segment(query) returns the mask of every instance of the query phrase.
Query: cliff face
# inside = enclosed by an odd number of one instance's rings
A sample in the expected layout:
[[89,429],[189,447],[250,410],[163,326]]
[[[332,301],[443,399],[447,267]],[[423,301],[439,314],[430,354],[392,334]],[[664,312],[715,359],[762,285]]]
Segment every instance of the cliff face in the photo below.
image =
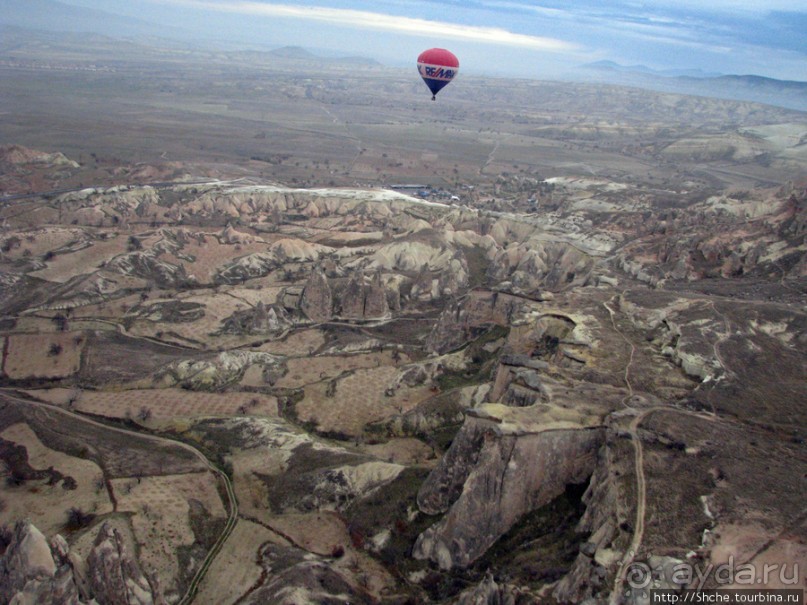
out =
[[[563,492],[567,484],[585,482],[594,471],[598,451],[603,439],[603,429],[563,423],[532,427],[523,425],[513,428],[492,415],[487,418],[469,417],[447,453],[420,489],[417,502],[423,511],[433,514],[448,510],[442,519],[420,535],[412,552],[416,558],[433,560],[443,569],[467,566],[479,557],[523,515],[545,504]],[[504,406],[482,406],[496,409]]]
[[[589,598],[606,599],[611,588],[608,579],[613,577],[616,568],[615,543],[627,542],[627,537],[621,537],[619,526],[622,521],[626,521],[628,512],[621,502],[618,490],[611,477],[613,469],[612,460],[613,453],[608,446],[604,445],[597,456],[599,460],[583,498],[586,510],[577,527],[579,532],[588,534],[588,540],[583,545],[569,572],[559,581],[552,593],[557,601],[563,603],[580,603]],[[606,443],[615,437],[615,433],[609,430],[606,434]]]
[[107,525],[102,526],[86,561],[70,552],[66,541],[58,534],[49,543],[43,534],[27,520],[16,523],[7,551],[0,557],[0,602],[21,605],[29,604],[46,605],[81,605],[94,603],[104,605],[165,605],[158,587],[144,575],[136,561],[127,551],[119,534]]

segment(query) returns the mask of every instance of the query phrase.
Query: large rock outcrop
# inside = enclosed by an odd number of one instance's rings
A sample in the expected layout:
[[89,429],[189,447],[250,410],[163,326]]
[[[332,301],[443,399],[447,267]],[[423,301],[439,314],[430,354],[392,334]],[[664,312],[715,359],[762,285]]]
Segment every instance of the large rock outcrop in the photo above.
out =
[[342,605],[346,604],[369,605],[379,602],[366,591],[354,584],[352,578],[331,561],[317,557],[296,548],[266,544],[259,553],[259,562],[265,570],[263,583],[239,601],[247,605],[261,605],[269,603],[314,603],[324,605]]
[[15,525],[9,545],[0,560],[0,602],[18,605],[166,605],[158,585],[144,575],[135,559],[127,551],[119,534],[106,523],[102,526],[86,561],[70,552],[66,541],[58,534],[49,543],[44,535],[29,521],[20,521]]
[[524,594],[520,590],[506,584],[498,584],[492,576],[487,576],[485,579],[475,586],[466,590],[461,593],[455,602],[456,605],[516,605],[516,603],[525,605],[539,602],[534,598]]
[[433,514],[448,511],[443,518],[419,536],[413,550],[415,558],[434,560],[442,569],[467,566],[479,557],[523,515],[542,506],[563,492],[567,484],[578,484],[588,480],[595,468],[598,451],[603,441],[604,431],[596,417],[584,417],[576,412],[540,405],[529,408],[510,408],[496,403],[475,408],[444,457],[424,483],[418,494],[418,503],[422,511]]
[[18,522],[13,531],[13,535],[4,555],[0,559],[0,603],[72,603],[77,597],[77,589],[71,578],[65,583],[65,577],[55,560],[45,536],[29,522]]
[[522,243],[513,243],[501,249],[494,257],[487,272],[487,279],[505,289],[515,292],[538,294],[543,290],[558,291],[573,285],[586,285],[594,265],[592,257],[573,246],[558,242],[548,242],[532,239]]
[[345,318],[360,319],[375,319],[389,316],[389,309],[386,292],[382,281],[380,272],[376,272],[371,280],[367,279],[362,270],[356,270],[341,293],[341,307],[340,315]]
[[318,266],[311,274],[303,289],[300,301],[300,309],[311,321],[325,321],[331,318],[333,302],[332,292],[326,276],[322,268]]
[[164,602],[160,596],[156,581],[146,577],[135,560],[128,552],[119,533],[108,524],[104,524],[101,529],[87,558],[87,579],[91,592],[99,603],[114,605],[157,605]]
[[136,251],[116,257],[108,263],[107,268],[125,275],[130,275],[153,281],[158,287],[179,288],[186,287],[195,283],[195,279],[188,275],[185,268],[182,264],[178,265],[156,258],[151,252]]

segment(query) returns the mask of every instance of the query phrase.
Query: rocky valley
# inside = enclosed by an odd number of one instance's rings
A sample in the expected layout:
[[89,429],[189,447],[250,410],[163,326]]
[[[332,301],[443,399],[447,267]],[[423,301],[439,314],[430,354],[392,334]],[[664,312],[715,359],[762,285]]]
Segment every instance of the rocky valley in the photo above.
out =
[[[389,75],[390,95],[375,107],[333,85],[340,73],[332,66],[310,85],[289,72],[315,68],[294,63],[272,76],[277,84],[266,103],[300,104],[300,115],[317,113],[357,147],[347,160],[343,149],[234,134],[232,140],[282,154],[270,162],[221,149],[192,156],[179,138],[169,155],[116,156],[127,144],[90,131],[91,144],[41,145],[18,124],[0,129],[15,140],[0,149],[0,337],[3,349],[0,391],[0,522],[0,600],[11,603],[410,604],[647,603],[645,588],[692,585],[664,572],[678,564],[807,564],[807,449],[807,167],[805,114],[762,105],[581,85],[516,83],[510,101],[470,78],[466,99],[434,110],[452,129],[442,138],[411,117],[412,94],[397,75]],[[790,572],[765,579],[767,588],[807,588],[803,574],[790,583]],[[34,71],[14,84],[20,96],[39,78]],[[145,102],[173,94],[148,83]],[[437,152],[448,174],[427,174]],[[350,123],[327,113],[354,109]],[[642,569],[654,570],[652,582],[635,579]],[[253,109],[240,107],[239,129]]]

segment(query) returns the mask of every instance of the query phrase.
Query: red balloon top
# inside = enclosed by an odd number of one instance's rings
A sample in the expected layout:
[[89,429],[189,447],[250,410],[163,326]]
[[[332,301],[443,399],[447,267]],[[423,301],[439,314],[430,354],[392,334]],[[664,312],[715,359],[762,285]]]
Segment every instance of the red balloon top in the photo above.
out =
[[421,53],[417,58],[418,63],[422,63],[432,65],[437,65],[458,68],[459,66],[459,62],[456,56],[448,50],[440,48],[432,48]]

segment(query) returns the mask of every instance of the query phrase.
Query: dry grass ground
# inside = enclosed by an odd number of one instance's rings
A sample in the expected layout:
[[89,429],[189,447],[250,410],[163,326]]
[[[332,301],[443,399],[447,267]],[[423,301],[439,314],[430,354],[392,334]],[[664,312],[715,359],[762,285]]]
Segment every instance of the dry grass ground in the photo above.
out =
[[[746,564],[753,565],[758,582],[754,588],[807,590],[807,576],[801,571],[807,568],[807,546],[804,542],[805,520],[802,515],[801,521],[797,519],[791,527],[777,536],[771,536],[771,531],[761,523],[750,519],[745,523],[718,525],[714,530],[720,541],[711,552],[710,562],[716,566],[726,564],[733,559],[735,567]],[[750,588],[747,584],[734,583],[726,587],[734,588]],[[771,572],[766,576],[765,571],[766,567]]]
[[414,465],[434,465],[437,461],[437,456],[433,449],[421,440],[413,438],[393,438],[384,443],[360,445],[360,450],[380,460],[409,466]]
[[52,449],[95,461],[102,467],[107,478],[114,478],[171,474],[181,474],[206,471],[207,467],[195,454],[187,449],[168,442],[158,442],[145,436],[141,437],[133,433],[115,430],[95,422],[57,410],[8,399],[0,398],[0,417],[12,418],[9,425],[21,420],[27,422],[43,443],[47,443]]
[[399,372],[397,368],[389,366],[359,370],[337,381],[336,390],[332,397],[327,396],[329,385],[325,383],[318,383],[305,388],[305,398],[295,407],[301,421],[314,423],[320,431],[343,433],[347,435],[359,435],[366,425],[412,409],[420,402],[434,394],[426,387],[398,389],[392,397],[387,397],[384,392],[393,383]]
[[[186,339],[206,342],[214,346],[218,338],[209,336],[220,329],[222,321],[237,311],[248,309],[250,305],[244,301],[224,293],[217,293],[213,291],[205,291],[180,299],[184,302],[204,305],[204,316],[196,321],[184,323],[171,323],[163,322],[159,323],[148,320],[135,320],[129,330],[132,335],[154,337],[158,333],[162,333],[169,330]],[[159,300],[150,300],[147,304],[169,301],[173,299]]]
[[77,396],[79,392],[69,388],[58,387],[50,389],[42,389],[20,390],[20,392],[34,399],[60,406],[67,406],[69,401],[73,398]]
[[52,320],[41,315],[26,315],[18,318],[14,326],[14,332],[32,334],[54,332],[58,331],[58,328]]
[[192,262],[169,255],[165,258],[170,262],[185,264],[188,274],[194,276],[202,285],[211,283],[218,269],[227,263],[239,257],[259,252],[266,252],[269,244],[260,241],[240,244],[221,244],[215,236],[206,235],[204,244],[194,241],[188,242],[182,251],[183,254],[192,256],[196,260]]
[[361,548],[354,547],[345,519],[340,515],[330,512],[319,512],[303,514],[291,514],[273,517],[268,520],[268,525],[292,539],[295,545],[309,552],[328,557],[332,556],[335,550],[341,546],[345,553],[334,562],[334,567],[354,581],[359,581],[365,589],[377,597],[394,587],[395,581],[389,572]]
[[48,536],[64,531],[68,509],[76,507],[87,513],[102,515],[112,511],[112,504],[103,483],[103,471],[96,463],[59,452],[45,446],[27,424],[18,423],[9,427],[0,434],[1,439],[26,447],[29,465],[36,470],[46,470],[50,467],[75,481],[76,489],[66,489],[62,482],[47,486],[47,480],[27,480],[22,485],[14,487],[3,485],[4,493],[0,498],[6,506],[2,509],[2,518],[8,520],[30,518],[35,525]]
[[243,415],[278,416],[276,397],[255,393],[242,392],[220,393],[193,392],[180,389],[144,389],[108,392],[98,391],[83,391],[73,403],[74,409],[84,413],[115,418],[130,418],[137,419],[147,409],[149,419],[160,420],[178,418],[191,418],[207,416],[230,416]]
[[86,341],[85,335],[81,332],[56,332],[43,334],[16,334],[8,336],[3,366],[3,371],[9,378],[17,380],[35,378],[62,378],[75,374],[80,369],[81,357]]
[[[281,287],[273,286],[260,287],[242,286],[234,286],[226,288],[226,293],[230,296],[243,302],[251,306],[255,306],[260,302],[267,306],[275,303],[282,289]],[[184,300],[181,294],[177,299]]]
[[95,240],[91,246],[68,254],[59,254],[49,261],[46,268],[31,273],[31,275],[51,282],[63,283],[77,276],[87,273],[89,268],[97,268],[104,262],[127,251],[128,238],[122,234],[107,240]]
[[318,329],[309,329],[293,332],[281,340],[275,340],[264,343],[257,347],[252,348],[253,351],[266,352],[277,355],[293,357],[310,355],[315,352],[326,343],[324,332]]
[[72,309],[67,322],[74,322],[77,320],[101,318],[100,319],[120,320],[127,312],[141,302],[141,296],[138,292],[127,296],[117,297],[113,300],[100,302],[96,304],[86,305]]
[[[309,358],[304,357],[287,360],[288,373],[277,382],[277,387],[292,388],[299,388],[307,385],[334,378],[344,373],[357,370],[396,365],[390,351],[385,351],[378,353],[362,353],[354,355],[334,356],[321,356]],[[405,355],[399,363],[405,363]]]
[[13,237],[19,240],[18,244],[10,246],[9,251],[4,253],[6,258],[17,260],[26,256],[40,257],[49,252],[81,239],[86,236],[82,230],[73,228],[47,227],[30,231],[9,232],[4,235],[4,242],[11,243]]
[[275,530],[292,539],[293,543],[307,551],[324,556],[330,556],[335,548],[340,546],[346,549],[351,549],[351,539],[343,518],[336,513],[328,511],[300,514],[289,514],[272,516],[267,519],[267,524]]
[[177,553],[181,546],[191,546],[195,539],[189,520],[190,507],[187,500],[194,499],[200,501],[211,517],[226,518],[226,512],[216,488],[216,480],[212,474],[206,472],[177,475],[167,475],[156,477],[115,479],[111,483],[118,502],[118,511],[132,513],[131,521],[138,549],[139,559],[144,568],[155,570],[163,587],[174,587],[180,571]]
[[[275,465],[265,465],[267,456],[264,451],[253,450],[240,452],[232,456],[229,461],[233,467],[233,480],[234,488],[239,505],[240,514],[266,522],[268,513],[267,504],[269,498],[266,485],[255,476],[255,472],[262,472],[262,467]],[[277,463],[273,459],[272,463]]]
[[261,578],[262,569],[257,562],[258,551],[263,544],[272,543],[287,546],[288,542],[273,532],[259,524],[240,518],[232,533],[210,568],[200,586],[198,595],[194,602],[200,605],[230,605],[237,602],[243,594]]
[[[123,513],[112,513],[104,517],[103,522],[110,525],[113,529],[118,531],[122,538],[128,554],[136,556],[137,550],[136,541],[132,531],[130,515]],[[85,560],[92,548],[98,532],[96,530],[100,528],[100,525],[94,525],[84,531],[78,532],[70,536],[70,551],[85,559]]]

